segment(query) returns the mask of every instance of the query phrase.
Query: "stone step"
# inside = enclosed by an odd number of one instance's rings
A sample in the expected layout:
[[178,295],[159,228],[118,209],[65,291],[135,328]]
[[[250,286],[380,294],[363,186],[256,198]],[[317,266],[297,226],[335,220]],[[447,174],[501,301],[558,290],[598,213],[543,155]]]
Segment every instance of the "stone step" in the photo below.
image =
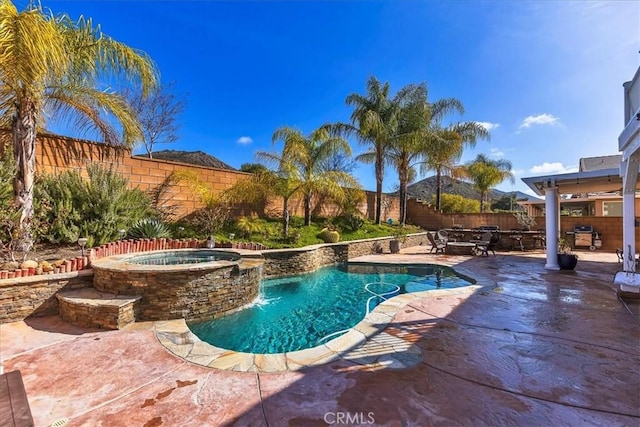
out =
[[120,329],[136,320],[135,311],[136,302],[140,300],[141,296],[116,295],[98,291],[92,287],[65,292],[56,293],[59,304],[59,314],[62,319],[77,326],[104,329]]

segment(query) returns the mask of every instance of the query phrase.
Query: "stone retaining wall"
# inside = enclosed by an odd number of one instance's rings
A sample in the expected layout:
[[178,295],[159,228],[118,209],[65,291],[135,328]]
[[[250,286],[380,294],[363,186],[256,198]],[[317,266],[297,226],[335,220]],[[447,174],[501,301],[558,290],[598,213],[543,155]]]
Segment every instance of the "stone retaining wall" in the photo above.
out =
[[49,275],[33,276],[25,278],[1,280],[0,285],[0,324],[22,320],[28,317],[34,317],[50,315],[57,315],[59,311],[58,299],[54,295],[59,291],[86,288],[92,286],[93,271],[88,270]]
[[[263,274],[264,278],[292,275],[316,270],[322,266],[345,262],[352,258],[375,253],[380,251],[389,252],[389,242],[394,239],[390,237],[379,238],[310,246],[302,248],[261,251],[265,261],[263,268]],[[407,236],[402,245],[408,247],[421,245],[429,243],[425,232]]]
[[137,321],[169,320],[183,318],[189,321],[205,320],[219,317],[253,301],[258,296],[261,262],[221,263],[219,265],[208,267],[168,269],[164,270],[154,269],[135,271],[124,268],[112,268],[104,269],[94,264],[94,286],[97,290],[118,295],[142,296],[136,306]]
[[[55,296],[58,291],[67,291],[84,288],[91,288],[94,279],[96,289],[118,295],[143,296],[137,305],[137,320],[160,320],[182,318],[192,321],[203,320],[221,316],[251,302],[257,297],[261,275],[260,270],[263,260],[246,260],[236,265],[215,268],[203,273],[202,269],[185,269],[173,272],[141,271],[103,269],[85,270],[77,272],[4,280],[0,281],[0,324],[21,320],[31,316],[59,315],[59,303]],[[390,237],[311,246],[303,248],[264,251],[263,277],[285,276],[313,271],[323,266],[344,262],[356,257],[381,251],[388,252]],[[407,236],[404,247],[428,244],[426,232]]]

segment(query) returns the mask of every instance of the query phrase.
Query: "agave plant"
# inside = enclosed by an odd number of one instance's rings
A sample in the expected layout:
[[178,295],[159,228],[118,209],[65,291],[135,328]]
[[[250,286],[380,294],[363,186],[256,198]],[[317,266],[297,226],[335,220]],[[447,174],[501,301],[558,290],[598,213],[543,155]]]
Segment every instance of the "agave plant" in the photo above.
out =
[[129,237],[139,239],[150,238],[167,238],[171,237],[171,233],[168,227],[162,222],[156,219],[146,218],[135,223],[129,230]]

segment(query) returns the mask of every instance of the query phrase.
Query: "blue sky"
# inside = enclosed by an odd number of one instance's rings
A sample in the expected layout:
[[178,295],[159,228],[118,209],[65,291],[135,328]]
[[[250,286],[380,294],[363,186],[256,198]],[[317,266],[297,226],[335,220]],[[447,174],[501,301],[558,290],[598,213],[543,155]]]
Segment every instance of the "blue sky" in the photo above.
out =
[[[472,160],[479,152],[512,161],[517,184],[503,183],[497,187],[503,191],[528,190],[519,177],[576,171],[579,157],[617,154],[617,138],[623,128],[623,82],[631,79],[640,64],[640,1],[350,1],[77,1],[46,1],[42,3],[56,13],[66,12],[72,17],[91,17],[109,36],[148,53],[157,63],[164,83],[175,81],[176,92],[186,94],[187,109],[180,119],[180,142],[157,147],[163,149],[203,150],[236,167],[255,160],[256,150],[272,151],[271,134],[279,126],[290,125],[308,132],[327,122],[348,121],[350,110],[343,101],[352,92],[364,93],[366,79],[371,75],[390,83],[393,93],[408,83],[428,82],[430,100],[455,96],[466,106],[466,115],[450,119],[485,122],[493,136],[465,153],[463,161]],[[376,188],[372,167],[362,165],[355,172],[366,190]],[[393,191],[398,183],[396,171],[387,170],[384,191]],[[353,143],[355,154],[364,149]]]

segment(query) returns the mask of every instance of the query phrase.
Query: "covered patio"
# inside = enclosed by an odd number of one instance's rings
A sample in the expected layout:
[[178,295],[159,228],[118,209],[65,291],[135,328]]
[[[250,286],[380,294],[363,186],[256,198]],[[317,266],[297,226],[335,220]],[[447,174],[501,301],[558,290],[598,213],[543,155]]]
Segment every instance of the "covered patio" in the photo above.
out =
[[[635,226],[636,222],[635,209],[635,196],[638,186],[638,173],[640,165],[640,66],[631,81],[624,83],[625,128],[619,138],[619,149],[622,153],[622,160],[620,168],[620,174],[623,179],[623,241],[624,271],[635,272],[634,255],[636,251],[635,244]],[[640,282],[621,284],[621,291],[640,293]]]
[[[590,171],[522,178],[522,179],[536,194],[545,198],[545,225],[547,246],[546,251],[546,261],[545,268],[551,270],[560,270],[557,260],[560,217],[560,197],[563,195],[602,192],[615,192],[623,189],[623,179],[620,174],[620,168],[612,168]],[[631,253],[635,253],[634,223],[635,217],[635,191],[640,189],[637,179],[633,184],[630,198],[631,214]],[[628,218],[623,220],[625,224]],[[625,265],[625,270],[629,267]]]
[[[640,66],[632,80],[623,84],[624,92],[624,121],[625,127],[618,139],[618,148],[622,155],[619,168],[613,168],[572,173],[524,178],[522,179],[537,195],[545,197],[545,217],[547,248],[545,269],[559,270],[557,257],[559,230],[560,196],[564,194],[619,191],[623,199],[623,271],[628,272],[636,272],[635,256],[636,252],[635,232],[636,224],[635,199],[640,187],[637,179],[640,166]],[[627,292],[640,293],[640,285],[635,279],[620,285],[621,290]]]

